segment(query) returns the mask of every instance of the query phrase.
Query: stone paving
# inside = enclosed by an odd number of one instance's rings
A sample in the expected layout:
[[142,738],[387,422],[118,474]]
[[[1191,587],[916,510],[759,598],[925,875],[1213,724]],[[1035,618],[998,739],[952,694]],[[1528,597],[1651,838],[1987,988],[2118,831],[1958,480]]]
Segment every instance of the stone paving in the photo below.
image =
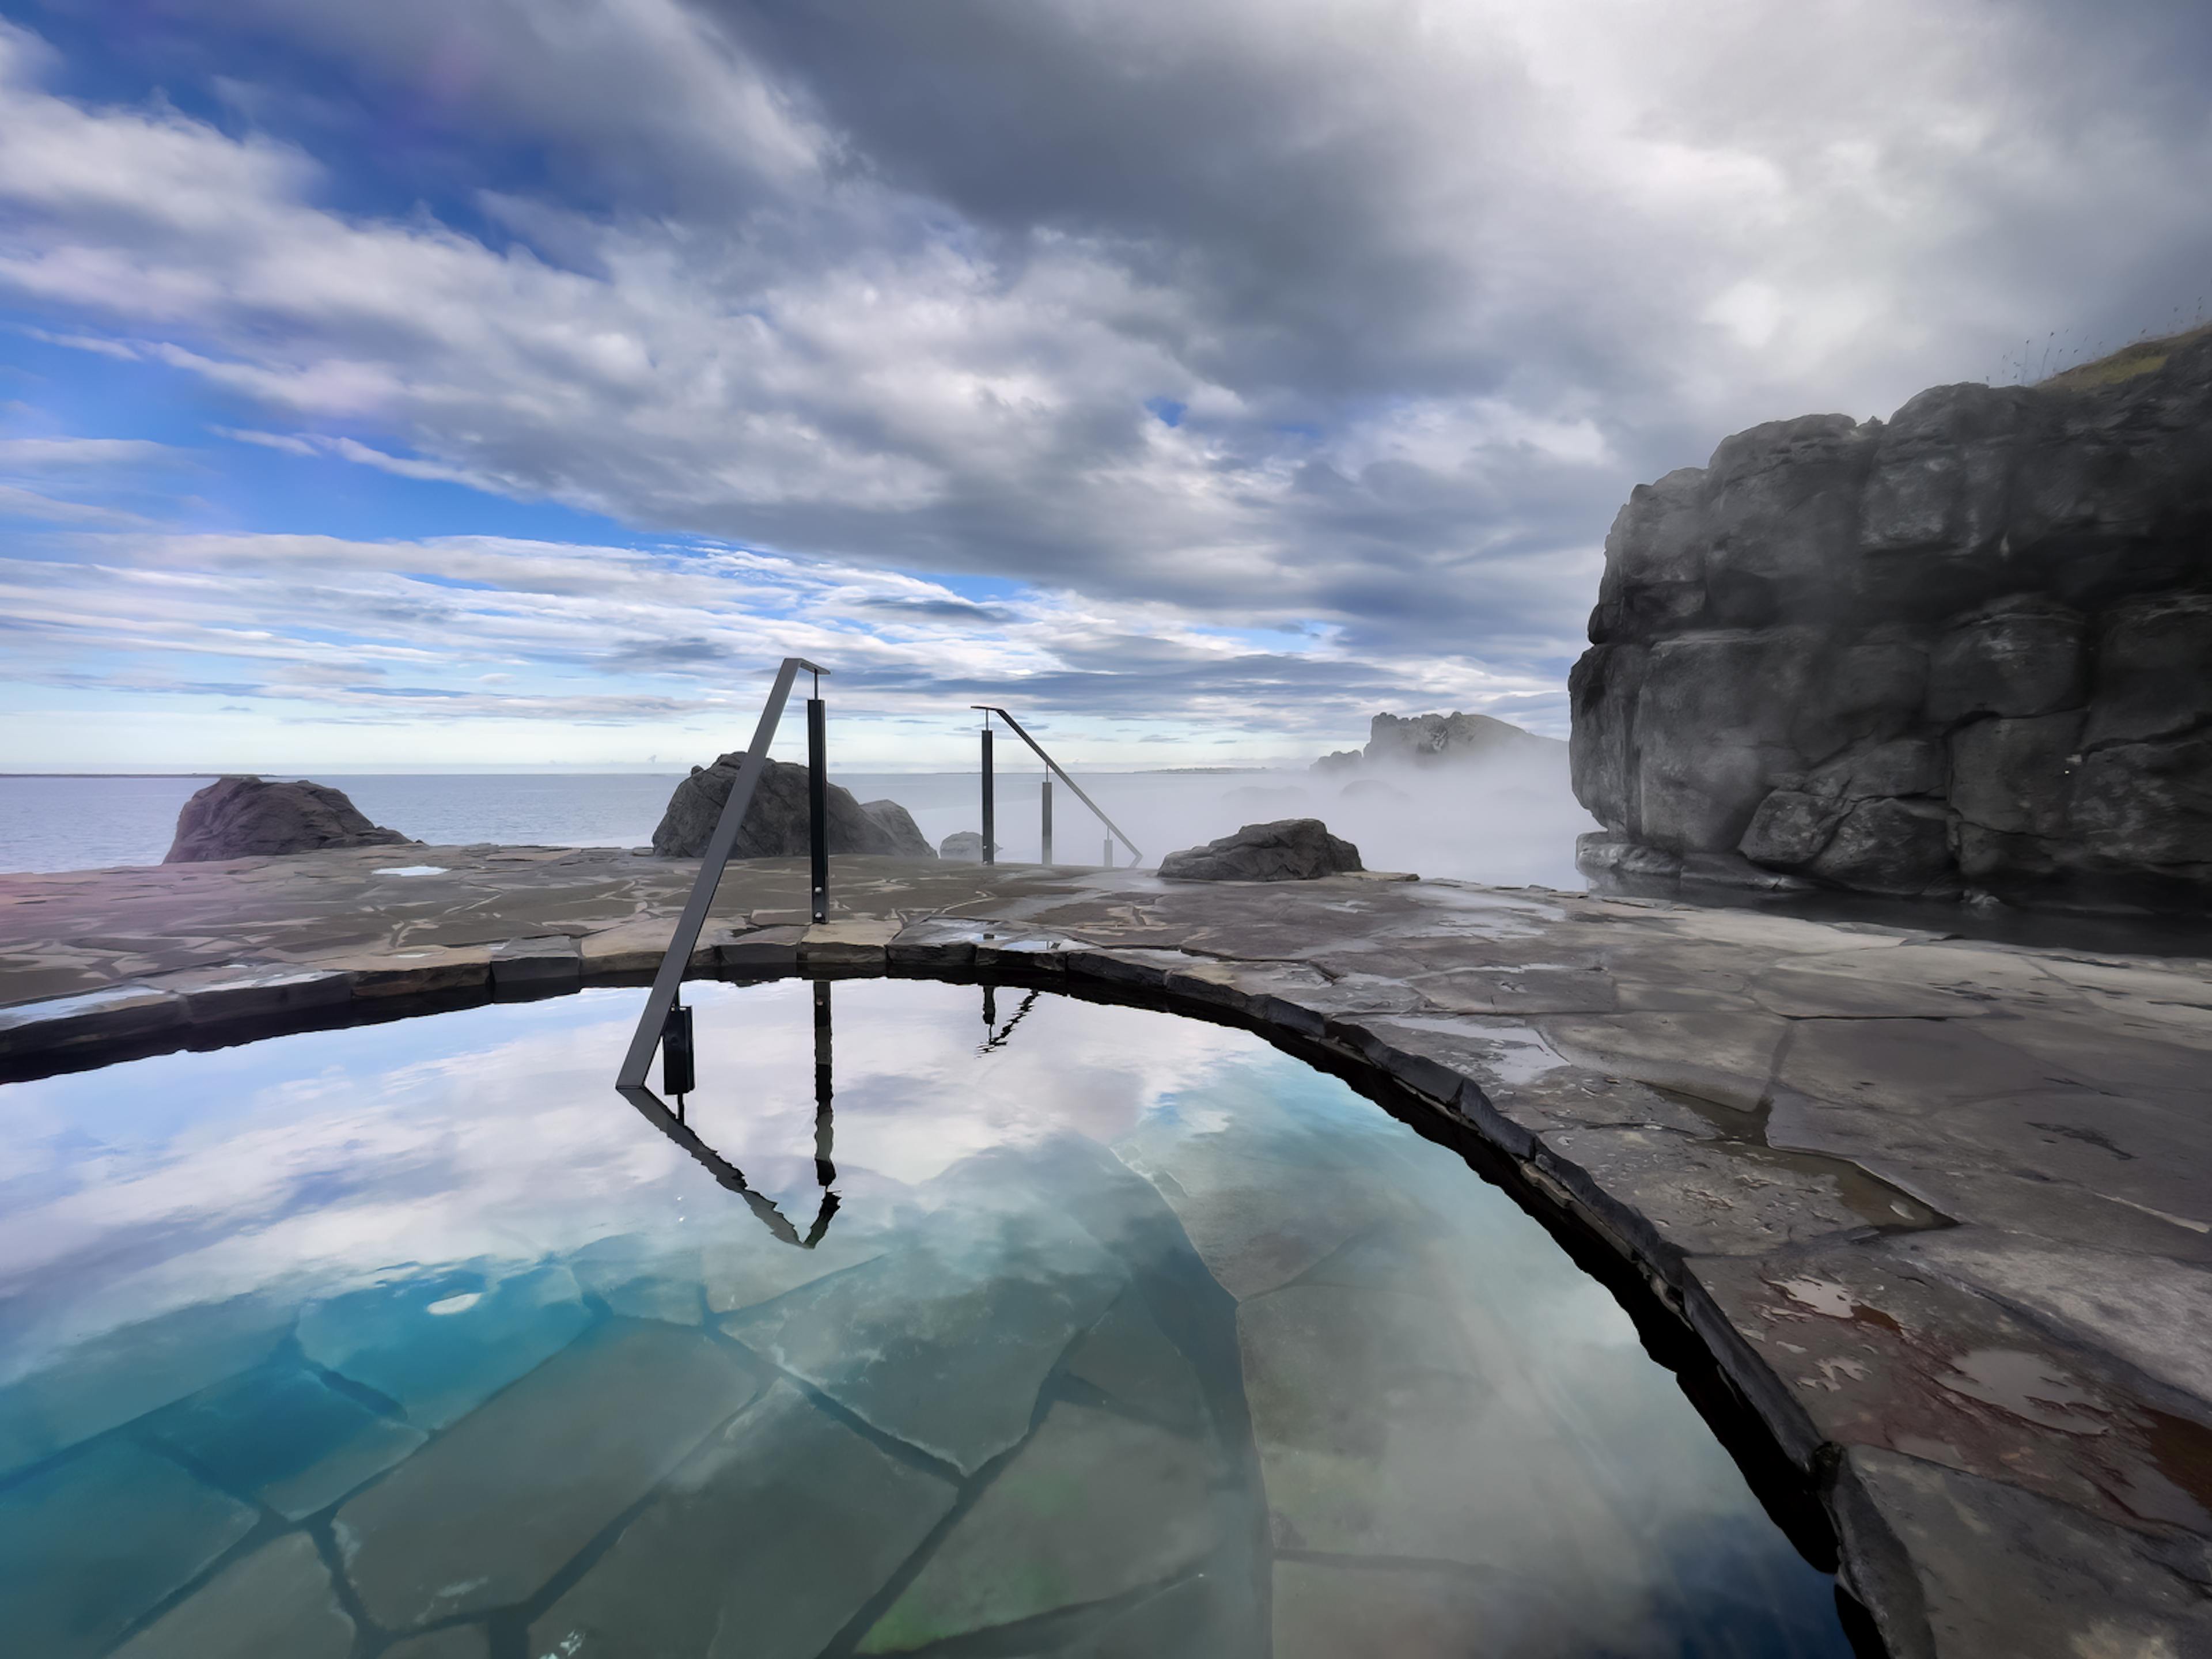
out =
[[[1052,984],[1229,1018],[1389,1086],[1442,1137],[1487,1145],[1509,1186],[1564,1232],[1611,1249],[1703,1347],[1832,1517],[1846,1578],[1896,1654],[2164,1656],[2212,1650],[2212,962],[1966,942],[1936,933],[1520,890],[1353,878],[1266,886],[1166,884],[1140,873],[836,860],[833,921],[805,927],[803,863],[732,866],[694,967],[729,975],[916,972]],[[609,850],[409,848],[406,876],[386,849],[103,872],[0,877],[0,1064],[18,1077],[156,1049],[646,976],[694,867]],[[646,1264],[609,1259],[588,1270],[650,1316],[574,1334],[575,1281],[506,1284],[473,1305],[435,1359],[379,1371],[379,1307],[331,1304],[301,1348],[406,1405],[410,1424],[460,1423],[416,1457],[409,1426],[361,1420],[303,1373],[257,1377],[255,1401],[204,1396],[173,1443],[220,1448],[242,1417],[302,1425],[256,1451],[253,1491],[284,1514],[399,1464],[349,1504],[393,1510],[358,1517],[362,1604],[398,1627],[458,1615],[501,1586],[422,1583],[374,1540],[469,1522],[434,1506],[410,1516],[410,1468],[472,1455],[471,1436],[560,1433],[591,1460],[592,1504],[571,1511],[549,1490],[531,1559],[560,1549],[592,1512],[642,1498],[712,1422],[775,1413],[779,1389],[687,1342],[683,1319],[743,1320],[765,1297],[742,1282],[671,1288]],[[1484,1353],[1361,1292],[1346,1212],[1371,1220],[1390,1195],[1321,1184],[1290,1231],[1239,1224],[1242,1167],[1226,1164],[1186,1216],[1192,1243],[1232,1297],[1275,1527],[1312,1528],[1379,1557],[1407,1553],[1398,1539],[1365,1540],[1322,1431],[1269,1395],[1267,1359],[1323,1318],[1431,1375],[1469,1373]],[[929,1448],[943,1477],[887,1467],[887,1497],[921,1533],[939,1524],[950,1486],[1025,1432],[988,1418],[908,1424],[862,1370],[809,1369],[817,1324],[850,1318],[835,1280],[743,1336],[874,1430]],[[241,1554],[210,1587],[133,1638],[149,1651],[191,1650],[192,1632],[167,1627],[219,1592],[304,1652],[345,1650],[323,1561],[279,1540]],[[106,1595],[120,1632],[246,1536],[250,1514],[185,1481]],[[537,1423],[531,1383],[495,1369],[541,1330],[545,1364],[681,1375],[655,1415],[594,1439],[592,1425]],[[1278,1578],[1276,1628],[1315,1639],[1385,1587],[1319,1565]],[[1093,1422],[1079,1401],[1057,1405],[1008,1468],[1048,1486],[1058,1448],[1112,1435],[1133,1468],[1153,1455],[1142,1424]],[[1146,1384],[1141,1330],[1117,1340],[1103,1391],[1155,1395],[1136,1415],[1176,1431],[1173,1378]],[[961,1629],[963,1587],[924,1575],[902,1590],[888,1632]],[[1110,1322],[1116,1281],[1071,1252],[1042,1300]],[[1420,1549],[1553,1549],[1552,1540],[1482,1537],[1441,1488]],[[1146,1537],[1144,1560],[1098,1560],[1098,1594],[1155,1581],[1206,1540]],[[991,1551],[1030,1527],[1018,1478],[960,1521]],[[94,1393],[41,1406],[54,1444],[133,1403]],[[0,1529],[29,1525],[41,1494],[21,1483],[0,1494]],[[1511,1386],[1489,1380],[1500,1434],[1516,1434]],[[720,1504],[710,1443],[688,1502]],[[546,1616],[592,1605],[589,1573]],[[240,1308],[241,1353],[259,1340],[254,1309]],[[1164,1595],[1126,1617],[1171,1619]],[[592,1386],[544,1392],[549,1413]],[[957,1297],[940,1340],[957,1356]],[[1410,1386],[1390,1409],[1431,1410]]]

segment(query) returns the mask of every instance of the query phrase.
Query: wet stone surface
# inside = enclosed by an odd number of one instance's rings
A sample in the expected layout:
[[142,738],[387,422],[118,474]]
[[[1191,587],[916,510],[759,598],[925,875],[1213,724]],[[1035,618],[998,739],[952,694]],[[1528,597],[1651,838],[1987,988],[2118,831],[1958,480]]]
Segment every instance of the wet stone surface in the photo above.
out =
[[[973,972],[1162,1000],[1306,1042],[1418,1091],[1437,1126],[1517,1158],[1528,1201],[1629,1258],[1705,1346],[1841,1524],[1845,1572],[1899,1654],[2186,1652],[2201,1638],[2212,1368],[2200,1336],[2212,1304],[2212,963],[2072,945],[1987,944],[1919,929],[1621,899],[1340,878],[1256,888],[1164,884],[1139,874],[839,859],[833,928],[809,934],[800,861],[732,867],[694,967],[726,972]],[[916,1550],[933,1559],[1054,1416],[1082,1408],[1161,1432],[1212,1435],[1228,1481],[1264,1494],[1270,1561],[1222,1562],[991,1629],[994,1651],[1108,1652],[1171,1605],[1239,1608],[1263,1584],[1280,1651],[1343,1651],[1332,1617],[1395,1605],[1403,1652],[1460,1627],[1481,1528],[1400,1555],[1372,1553],[1355,1504],[1322,1504],[1378,1480],[1418,1510],[1429,1473],[1395,1448],[1413,1424],[1438,1463],[1481,1471],[1483,1412],[1538,1411],[1565,1504],[1646,1538],[1652,1499],[1592,1470],[1577,1425],[1622,1397],[1495,1374],[1496,1327],[1541,1320],[1472,1304],[1428,1267],[1382,1289],[1360,1279],[1363,1240],[1424,1252],[1401,1174],[1315,1170],[1290,1139],[1240,1144],[1227,1127],[1266,1118],[1249,1097],[1195,1133],[1158,1115],[1086,1134],[1152,1197],[1143,1211],[1102,1175],[1074,1184],[1086,1203],[1016,1227],[1081,1231],[993,1318],[973,1297],[920,1305],[912,1262],[951,1287],[998,1274],[1009,1219],[849,1210],[810,1253],[735,1234],[547,1260],[389,1254],[294,1322],[250,1298],[74,1333],[64,1303],[25,1293],[21,1360],[1,1342],[0,1504],[21,1504],[68,1460],[167,1447],[278,1522],[369,1504],[615,1319],[786,1371],[810,1409],[955,1497]],[[0,880],[0,1061],[16,1077],[371,1010],[389,1013],[649,972],[693,867],[600,850],[423,848],[423,878],[380,878],[368,852]],[[1648,1582],[1615,1604],[1550,1595],[1482,1605],[1486,1650],[1535,1652],[1565,1630],[1589,1644],[1695,1574],[1629,1550]],[[1352,1354],[1398,1347],[1430,1356],[1417,1378],[1312,1419],[1330,1371],[1275,1363],[1289,1332]],[[606,1533],[649,1514],[665,1472],[489,1619],[535,1621],[614,1559]],[[912,1555],[847,1593],[834,1639],[856,1645],[924,1581]],[[220,1419],[261,1388],[283,1431],[261,1449],[226,1441]],[[2014,1614],[2016,1563],[2069,1550],[2089,1565],[2051,1571],[2030,1619]],[[111,1641],[155,1629],[176,1587],[123,1596]],[[803,1231],[817,1202],[810,1172],[793,1161],[770,1184]],[[1003,1362],[991,1386],[963,1387],[959,1345],[980,1337]],[[238,1566],[234,1540],[183,1571],[204,1595]],[[835,1320],[857,1320],[895,1359],[832,1348]],[[899,1379],[923,1374],[961,1396],[923,1409]],[[487,1625],[418,1638],[479,1652]],[[1300,1469],[1344,1455],[1359,1469],[1301,1485]]]

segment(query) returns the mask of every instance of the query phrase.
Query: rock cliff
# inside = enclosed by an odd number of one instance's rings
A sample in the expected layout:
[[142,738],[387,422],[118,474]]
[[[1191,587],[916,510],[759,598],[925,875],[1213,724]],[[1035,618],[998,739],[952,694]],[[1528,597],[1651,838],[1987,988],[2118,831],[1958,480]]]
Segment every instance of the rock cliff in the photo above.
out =
[[2016,902],[2204,905],[2212,896],[2212,331],[2201,331],[2031,386],[1949,386],[1920,393],[1887,422],[1826,414],[1759,426],[1723,441],[1709,464],[1638,487],[1613,523],[1586,652],[1571,673],[1573,787],[1608,833],[1584,838],[1583,868],[1789,880],[1899,896],[1990,894]]

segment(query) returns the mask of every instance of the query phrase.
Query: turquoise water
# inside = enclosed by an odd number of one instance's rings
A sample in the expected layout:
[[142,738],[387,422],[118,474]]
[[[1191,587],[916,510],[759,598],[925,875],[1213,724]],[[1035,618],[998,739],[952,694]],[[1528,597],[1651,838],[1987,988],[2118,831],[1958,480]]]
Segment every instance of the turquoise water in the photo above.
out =
[[0,1088],[0,1619],[9,1653],[430,1659],[718,1655],[1414,1656],[1845,1656],[1829,1579],[1800,1560],[1615,1304],[1503,1195],[1349,1089],[1237,1031],[1052,996],[892,981],[693,987],[702,1079],[673,1134],[608,1087],[640,994],[616,990],[260,1042]]

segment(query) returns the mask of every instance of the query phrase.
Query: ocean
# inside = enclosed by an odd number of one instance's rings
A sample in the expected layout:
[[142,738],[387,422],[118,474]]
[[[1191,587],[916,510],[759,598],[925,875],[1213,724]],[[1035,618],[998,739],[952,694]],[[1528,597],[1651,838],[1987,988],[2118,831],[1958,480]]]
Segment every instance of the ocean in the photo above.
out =
[[[1389,775],[1350,784],[1304,771],[1079,773],[1074,777],[1154,865],[1164,854],[1231,833],[1243,823],[1310,814],[1360,846],[1368,866],[1495,883],[1582,889],[1572,860],[1575,835],[1595,826],[1568,791],[1563,763],[1553,769]],[[646,846],[681,773],[356,775],[331,772],[313,778],[343,790],[369,818],[427,843]],[[167,852],[184,801],[213,779],[204,776],[0,776],[0,871],[38,872],[158,864]],[[979,782],[975,773],[836,773],[832,777],[863,801],[888,797],[906,806],[933,845],[955,831],[980,830]],[[1017,770],[999,775],[996,820],[1002,859],[1030,861],[1040,855],[1039,773]],[[1055,786],[1054,855],[1060,863],[1093,864],[1103,858],[1103,827],[1064,786]]]

